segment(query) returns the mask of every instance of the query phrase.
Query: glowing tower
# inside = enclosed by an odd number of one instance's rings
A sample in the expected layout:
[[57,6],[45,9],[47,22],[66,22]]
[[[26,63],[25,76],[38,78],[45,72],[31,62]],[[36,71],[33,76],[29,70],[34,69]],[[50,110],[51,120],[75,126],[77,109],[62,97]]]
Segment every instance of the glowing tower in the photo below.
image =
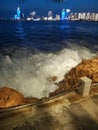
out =
[[20,16],[21,12],[19,6],[17,9],[17,19],[20,19]]
[[65,9],[67,10],[63,9],[62,8],[61,19],[62,20],[69,19],[69,17],[70,9]]
[[17,9],[17,14],[15,14],[14,19],[17,20],[21,19],[21,12],[19,6]]
[[66,9],[66,14],[65,19],[69,19],[69,13],[72,11],[70,9]]
[[62,9],[61,18],[61,20],[64,20],[65,18],[65,9]]

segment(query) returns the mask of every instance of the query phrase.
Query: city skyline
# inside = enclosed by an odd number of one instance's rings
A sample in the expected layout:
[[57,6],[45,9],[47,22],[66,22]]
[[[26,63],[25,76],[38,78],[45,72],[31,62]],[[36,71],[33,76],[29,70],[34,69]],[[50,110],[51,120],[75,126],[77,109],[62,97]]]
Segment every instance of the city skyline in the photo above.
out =
[[85,0],[87,1],[83,0],[82,1],[80,0],[65,0],[64,2],[60,3],[52,2],[52,0],[41,0],[33,1],[27,0],[29,1],[24,0],[24,2],[22,2],[18,0],[4,0],[6,1],[1,1],[0,6],[0,17],[13,17],[13,16],[15,13],[17,7],[20,6],[21,9],[23,13],[24,13],[27,17],[29,13],[35,10],[39,16],[46,15],[49,10],[51,10],[55,13],[60,13],[60,12],[63,8],[68,9],[66,8],[70,8],[72,12],[98,12],[98,0]]

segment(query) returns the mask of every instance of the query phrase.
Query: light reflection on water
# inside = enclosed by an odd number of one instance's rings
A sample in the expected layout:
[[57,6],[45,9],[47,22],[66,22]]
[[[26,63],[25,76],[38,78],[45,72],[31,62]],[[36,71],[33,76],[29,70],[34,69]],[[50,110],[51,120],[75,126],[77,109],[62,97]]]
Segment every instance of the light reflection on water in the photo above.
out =
[[24,40],[25,36],[25,34],[21,21],[19,21],[17,22],[16,31],[16,35],[19,39]]
[[90,22],[80,22],[60,21],[56,21],[52,22],[46,21],[35,22],[31,21],[17,21],[1,22],[0,20],[0,48],[4,47],[5,48],[10,47],[12,48],[14,46],[21,47],[21,46],[33,48],[33,49],[41,51],[45,51],[53,52],[62,50],[68,43],[69,42],[85,45],[92,48],[93,45],[97,45],[98,37],[98,23]]

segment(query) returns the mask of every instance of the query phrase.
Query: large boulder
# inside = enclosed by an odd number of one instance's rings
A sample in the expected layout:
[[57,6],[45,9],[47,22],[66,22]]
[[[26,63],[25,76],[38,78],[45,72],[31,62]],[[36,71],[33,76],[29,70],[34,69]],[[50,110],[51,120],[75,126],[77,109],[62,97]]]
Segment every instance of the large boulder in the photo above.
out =
[[25,99],[23,95],[19,92],[11,88],[6,87],[2,87],[1,89],[0,87],[0,108],[5,108],[9,107],[16,106],[20,105],[25,104]]
[[23,94],[22,94],[18,91],[15,90],[11,88],[6,87],[2,87],[1,89],[0,87],[0,108],[5,108],[17,106],[25,104],[32,103],[39,101],[39,99],[34,97],[27,97],[25,98]]

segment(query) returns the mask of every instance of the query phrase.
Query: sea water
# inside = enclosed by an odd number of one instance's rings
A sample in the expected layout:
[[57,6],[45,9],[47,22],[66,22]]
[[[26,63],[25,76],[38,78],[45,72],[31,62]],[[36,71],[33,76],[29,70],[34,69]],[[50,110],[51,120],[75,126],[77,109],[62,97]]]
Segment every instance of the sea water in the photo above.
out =
[[73,67],[80,63],[82,59],[88,59],[98,55],[98,22],[94,22],[62,21],[35,21],[37,22],[29,21],[0,21],[0,85],[1,87],[6,86],[13,88],[21,92],[26,96],[29,96],[36,97],[40,98],[44,96],[48,96],[50,92],[54,91],[57,87],[54,83],[53,81],[49,80],[50,77],[56,76],[57,78],[58,79],[54,82],[59,82],[63,79],[65,74]]

